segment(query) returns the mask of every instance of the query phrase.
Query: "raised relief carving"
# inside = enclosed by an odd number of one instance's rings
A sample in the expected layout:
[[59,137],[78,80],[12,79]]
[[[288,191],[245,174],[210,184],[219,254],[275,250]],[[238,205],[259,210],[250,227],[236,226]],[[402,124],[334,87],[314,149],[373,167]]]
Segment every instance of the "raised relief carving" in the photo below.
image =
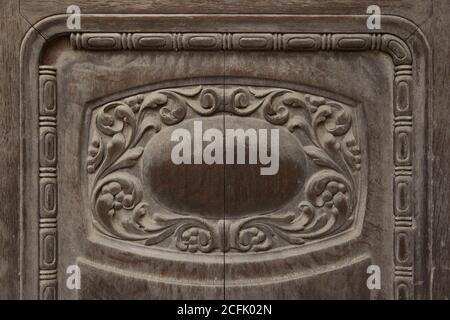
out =
[[395,65],[412,64],[411,53],[407,45],[398,37],[388,34],[361,33],[343,34],[319,33],[310,34],[304,33],[183,33],[72,33],[70,38],[73,49],[100,50],[209,50],[238,50],[277,51],[281,50],[292,51],[316,51],[325,50],[348,51],[357,51],[376,50],[384,52],[390,55]]
[[57,141],[56,120],[57,110],[56,87],[56,69],[51,66],[40,66],[39,69],[39,216],[39,295],[40,299],[57,299],[57,292]]
[[[395,276],[394,285],[394,296],[398,299],[409,299],[414,296],[413,274],[414,258],[414,238],[413,234],[414,208],[412,181],[413,169],[413,149],[412,136],[413,122],[411,101],[410,94],[410,88],[412,84],[412,66],[409,64],[395,66],[393,113],[394,113],[394,157],[393,161],[395,166],[394,185],[394,217],[395,221],[394,230],[394,272]],[[393,53],[398,61],[406,59],[401,52],[404,44],[395,42],[395,37],[392,37],[388,45],[386,44]]]
[[[394,297],[398,299],[415,299],[414,287],[420,287],[422,268],[414,269],[421,259],[420,254],[415,258],[415,241],[420,242],[424,227],[421,219],[415,219],[414,194],[423,172],[422,168],[416,166],[417,162],[416,150],[411,145],[414,141],[413,136],[425,129],[413,121],[417,110],[426,109],[428,102],[418,104],[413,93],[421,89],[420,80],[426,72],[414,72],[414,81],[412,74],[412,60],[416,58],[415,64],[422,71],[424,57],[411,46],[412,54],[405,41],[391,34],[365,34],[362,38],[360,33],[348,33],[340,35],[319,32],[328,28],[333,19],[326,16],[323,22],[312,16],[317,33],[290,33],[283,34],[271,33],[271,40],[257,39],[260,34],[253,34],[250,44],[233,39],[233,35],[228,33],[193,33],[191,38],[187,33],[123,33],[122,30],[133,30],[136,25],[134,19],[122,15],[114,19],[120,22],[124,19],[129,19],[126,24],[120,23],[116,33],[111,33],[109,40],[103,41],[105,32],[70,34],[71,41],[75,49],[102,50],[121,50],[125,49],[148,50],[242,50],[245,46],[260,50],[318,51],[323,50],[380,50],[389,53],[395,66],[395,74],[393,92],[393,102],[394,124],[400,127],[409,127],[392,133],[394,150],[392,157],[394,193],[393,201],[394,235],[393,260],[395,272],[393,287]],[[56,219],[58,207],[58,189],[56,167],[51,160],[52,148],[52,138],[51,134],[46,138],[50,146],[44,146],[42,139],[30,142],[25,140],[26,147],[36,151],[39,160],[50,161],[50,167],[39,166],[39,172],[33,173],[35,179],[39,179],[39,190],[34,190],[38,194],[39,214],[39,230],[47,228],[57,230]],[[42,299],[57,298],[56,270],[54,267],[52,255],[43,252],[51,252],[56,246],[57,237],[53,237],[43,232],[35,244],[40,253],[32,263],[24,260],[25,269],[39,270],[39,287],[31,287],[32,295],[25,289],[25,295],[34,297],[37,292]],[[48,68],[55,90],[56,80],[53,67],[43,66],[39,72],[39,109],[39,124],[34,122],[31,129],[38,133],[37,126],[52,127],[56,124],[56,98],[51,100],[52,84],[45,88],[41,82]],[[52,23],[42,26],[51,39],[67,35],[67,28],[52,28],[59,17],[47,19]],[[41,51],[33,50],[33,58],[27,63],[28,56],[22,59],[26,70],[38,70],[36,64]],[[39,44],[31,37],[26,37],[22,46],[26,49]],[[101,30],[103,15],[96,15],[93,30]],[[34,105],[23,98],[22,110],[34,112]],[[36,227],[26,223],[24,227],[23,234],[33,233]],[[36,81],[26,73],[23,80],[33,88]],[[202,238],[202,234],[193,230],[193,244],[196,244],[195,237]],[[395,23],[403,30],[404,22],[396,19]],[[391,29],[387,32],[400,35],[397,28]],[[48,270],[40,268],[41,263],[51,266]],[[32,89],[29,95],[26,89],[22,94],[26,98],[32,95]],[[398,154],[405,163],[395,163]],[[418,112],[418,124],[423,122]],[[347,39],[337,41],[341,35]],[[343,16],[337,19],[354,19]],[[41,158],[41,153],[44,149],[46,154]],[[62,17],[62,26],[67,21]],[[406,140],[404,132],[410,135]],[[96,39],[88,41],[93,35]],[[269,31],[271,23],[266,26]],[[146,30],[145,26],[138,30]],[[425,46],[423,40],[419,44]],[[312,17],[304,16],[305,20]],[[41,101],[49,102],[42,105]],[[426,215],[426,210],[420,214]]]
[[[361,33],[337,34],[323,33],[181,33],[74,33],[70,35],[73,49],[104,50],[121,50],[125,49],[150,50],[228,50],[319,51],[324,50],[347,51],[361,51],[376,50],[386,53],[390,56],[395,67],[394,92],[394,99],[393,103],[395,120],[394,145],[395,154],[394,159],[395,170],[394,185],[394,207],[395,229],[399,228],[399,224],[408,223],[405,227],[411,229],[415,211],[411,200],[407,206],[409,216],[399,215],[398,199],[412,199],[412,188],[398,188],[399,181],[411,180],[412,172],[412,157],[413,151],[411,147],[412,110],[410,96],[410,92],[412,84],[412,54],[406,43],[398,37],[391,34]],[[406,274],[399,275],[401,281],[394,281],[394,295],[398,298],[408,298],[414,295],[412,283],[413,272],[411,263]],[[410,246],[407,253],[413,257],[413,251]],[[394,259],[395,268],[401,268]],[[255,235],[260,234],[253,229]],[[399,248],[394,246],[394,251]],[[107,42],[103,40],[106,36]]]
[[[119,239],[139,242],[147,246],[166,243],[169,247],[173,245],[179,250],[195,252],[228,251],[262,251],[286,245],[302,245],[347,231],[355,224],[360,180],[361,153],[354,123],[356,119],[355,108],[330,99],[282,88],[233,85],[193,85],[184,87],[161,89],[111,102],[97,108],[91,117],[90,139],[87,161],[87,168],[94,224],[101,233]],[[309,159],[311,169],[299,196],[290,202],[288,208],[281,208],[274,212],[227,218],[213,218],[195,214],[185,214],[171,210],[155,210],[150,199],[145,199],[146,182],[142,180],[142,156],[146,144],[165,127],[172,126],[186,119],[210,116],[224,112],[241,117],[259,118],[275,126],[280,126],[297,137],[300,147]]]

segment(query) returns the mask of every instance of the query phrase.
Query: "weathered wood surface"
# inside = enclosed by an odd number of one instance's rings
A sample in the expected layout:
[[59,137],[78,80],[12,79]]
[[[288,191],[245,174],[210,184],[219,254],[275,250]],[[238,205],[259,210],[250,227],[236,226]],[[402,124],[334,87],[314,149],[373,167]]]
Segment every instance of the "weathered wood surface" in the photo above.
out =
[[29,26],[19,14],[19,2],[12,0],[1,1],[0,10],[0,66],[2,73],[0,84],[0,170],[1,174],[0,181],[0,201],[1,205],[0,216],[0,299],[19,299],[19,279],[20,235],[19,231],[20,217],[19,211],[20,187],[19,182],[20,154],[19,146],[20,142],[19,107],[19,90],[20,86],[19,73],[19,51],[22,38]]
[[450,140],[450,59],[449,55],[450,49],[449,34],[445,31],[450,29],[450,6],[448,1],[433,1],[431,17],[420,26],[421,30],[425,33],[432,49],[433,71],[432,77],[433,89],[433,103],[430,112],[430,125],[433,129],[433,135],[429,137],[432,153],[430,202],[432,219],[432,223],[429,227],[431,231],[432,243],[430,249],[432,253],[431,270],[432,299],[450,299],[450,201],[446,195],[450,189],[450,148],[447,147]]
[[[429,278],[422,280],[430,289],[432,299],[450,299],[450,203],[446,195],[450,188],[450,152],[447,146],[450,136],[449,129],[449,83],[450,62],[448,56],[450,45],[447,32],[449,28],[450,14],[448,1],[441,1],[381,1],[377,3],[382,9],[382,13],[405,17],[420,27],[430,46],[433,64],[432,74],[430,74],[432,103],[429,113],[429,126],[433,128],[431,135],[427,137],[430,155],[428,164],[429,182],[428,205],[431,216],[428,227],[430,237],[429,256],[424,258],[428,261],[425,269],[429,271]],[[2,174],[1,184],[2,188],[1,200],[2,206],[0,218],[0,298],[19,298],[19,276],[18,272],[21,259],[19,252],[20,209],[19,204],[20,189],[19,168],[20,159],[19,140],[19,48],[26,29],[43,18],[56,14],[64,13],[67,6],[73,3],[68,0],[58,1],[54,0],[34,1],[20,1],[20,9],[16,1],[2,1],[1,37],[1,67],[5,71],[0,87],[1,116],[0,121],[2,132],[0,167]],[[136,1],[131,4],[118,0],[109,2],[106,6],[104,1],[78,1],[82,13],[162,13],[203,13],[222,14],[226,13],[271,14],[364,14],[367,7],[373,1],[309,1],[305,3],[298,1],[261,1],[243,6],[241,1],[199,1],[189,6],[175,0],[162,1]],[[230,297],[259,297],[253,292],[244,290],[237,290]],[[272,298],[274,293],[283,298],[287,287],[280,286],[273,292],[268,292]],[[364,256],[357,261],[363,264]],[[216,292],[219,297],[223,294],[220,290]],[[178,295],[168,293],[172,298]],[[88,289],[86,297],[91,297]],[[48,57],[52,61],[57,58]]]
[[[274,1],[270,0],[252,1],[228,0],[198,0],[187,5],[181,1],[175,0],[160,1],[156,0],[140,0],[131,2],[120,0],[114,0],[106,2],[99,0],[81,0],[76,2],[83,13],[113,13],[146,14],[254,14],[365,14],[368,6],[375,4],[381,7],[382,13],[405,17],[420,25],[429,19],[433,13],[433,0],[420,1],[410,0],[401,0],[393,2],[389,0],[380,0],[375,3],[370,0],[355,1],[351,0],[336,0],[314,1],[288,0]],[[55,14],[65,14],[67,6],[75,4],[70,0],[26,0],[21,2],[21,12],[31,23],[35,23],[45,17]]]

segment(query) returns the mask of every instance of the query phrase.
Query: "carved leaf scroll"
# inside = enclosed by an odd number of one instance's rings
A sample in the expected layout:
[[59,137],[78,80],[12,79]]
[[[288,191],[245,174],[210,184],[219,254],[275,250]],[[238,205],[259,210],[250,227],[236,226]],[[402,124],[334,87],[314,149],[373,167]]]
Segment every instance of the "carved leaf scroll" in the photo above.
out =
[[[139,242],[147,246],[156,245],[168,240],[177,250],[193,252],[230,251],[264,251],[282,245],[302,245],[340,233],[350,228],[355,221],[359,172],[361,165],[361,152],[355,134],[353,108],[330,99],[280,88],[230,85],[198,85],[152,91],[105,104],[93,115],[87,161],[94,226],[101,232],[114,238]],[[303,199],[292,208],[284,211],[233,219],[209,219],[198,216],[153,211],[143,197],[143,183],[132,170],[140,160],[145,143],[164,126],[172,126],[184,120],[189,110],[198,116],[207,116],[220,112],[229,112],[239,116],[260,116],[273,125],[285,127],[294,134],[298,134],[304,151],[316,169],[308,178],[303,191]]]

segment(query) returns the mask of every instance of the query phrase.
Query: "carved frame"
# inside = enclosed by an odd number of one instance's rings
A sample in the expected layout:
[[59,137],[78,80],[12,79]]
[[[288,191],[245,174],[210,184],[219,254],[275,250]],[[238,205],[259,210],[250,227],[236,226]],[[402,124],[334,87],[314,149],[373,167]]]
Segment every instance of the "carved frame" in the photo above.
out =
[[[194,15],[190,17],[198,22],[193,28],[183,15],[82,15],[83,29],[75,33],[69,33],[65,26],[66,14],[44,19],[28,32],[21,46],[21,104],[22,144],[21,148],[22,170],[21,174],[23,195],[21,201],[22,213],[22,266],[21,287],[22,297],[33,297],[41,299],[58,299],[57,280],[57,200],[58,196],[57,169],[57,124],[56,70],[51,66],[39,65],[39,58],[46,42],[60,36],[69,36],[73,49],[98,50],[268,50],[317,51],[323,50],[350,51],[378,50],[388,54],[392,59],[394,66],[393,100],[394,130],[394,175],[393,179],[394,189],[393,215],[394,221],[394,298],[399,299],[410,299],[415,297],[415,282],[424,278],[424,266],[425,256],[417,257],[415,235],[425,232],[426,216],[416,220],[417,204],[413,201],[417,196],[414,186],[415,175],[421,168],[414,168],[413,117],[413,100],[411,94],[415,87],[414,76],[418,75],[412,65],[421,63],[426,69],[425,77],[429,77],[429,55],[427,42],[415,25],[401,18],[386,16],[380,33],[365,33],[365,16],[299,16],[289,15],[245,16],[217,15],[218,23],[210,28],[208,15]],[[340,32],[316,32],[318,20],[331,22],[325,29],[333,28]],[[263,23],[259,24],[250,33],[251,24],[263,19]],[[39,145],[33,144],[32,136],[39,134]],[[143,22],[158,22],[155,27],[147,27]],[[430,104],[427,87],[424,93],[426,104]],[[284,30],[302,30],[306,33],[291,33]],[[39,159],[38,165],[29,165],[33,159]],[[131,20],[138,20],[137,24],[130,24]],[[421,210],[426,210],[428,205],[422,205]],[[421,244],[420,249],[426,248],[426,244]],[[37,204],[37,210],[31,209]],[[274,21],[281,22],[274,26]],[[425,135],[427,128],[422,128]]]

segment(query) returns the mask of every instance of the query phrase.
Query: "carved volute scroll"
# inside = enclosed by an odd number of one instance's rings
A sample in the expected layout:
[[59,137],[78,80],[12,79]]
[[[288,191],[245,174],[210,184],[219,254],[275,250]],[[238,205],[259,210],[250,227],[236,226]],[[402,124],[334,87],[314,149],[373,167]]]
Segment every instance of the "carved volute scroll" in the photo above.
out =
[[[214,85],[202,84],[155,90],[108,103],[97,108],[92,114],[87,164],[93,219],[96,230],[108,236],[149,246],[162,244],[184,251],[199,252],[224,251],[265,251],[277,247],[291,245],[303,246],[347,231],[355,226],[360,181],[361,153],[355,125],[357,119],[355,107],[323,97],[277,87],[269,87],[234,85]],[[145,198],[148,181],[142,178],[143,154],[147,144],[156,135],[161,135],[165,128],[176,125],[181,127],[186,119],[199,119],[224,113],[256,119],[281,128],[297,139],[297,147],[307,156],[308,168],[302,168],[306,173],[305,182],[298,196],[284,207],[269,213],[248,215],[223,219],[223,217],[210,218],[199,214],[183,214],[167,208],[156,209],[152,199]],[[156,148],[150,152],[162,152]]]

